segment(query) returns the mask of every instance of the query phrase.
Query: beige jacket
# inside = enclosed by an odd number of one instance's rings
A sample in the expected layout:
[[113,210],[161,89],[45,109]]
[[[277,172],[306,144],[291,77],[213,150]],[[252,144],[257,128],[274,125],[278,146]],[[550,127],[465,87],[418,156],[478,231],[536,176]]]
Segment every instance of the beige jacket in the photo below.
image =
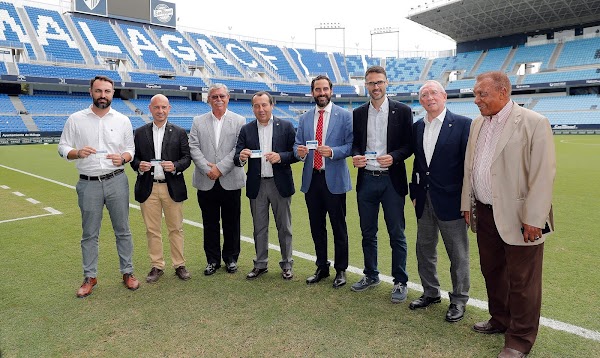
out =
[[[493,209],[494,218],[499,234],[506,243],[512,245],[536,245],[544,242],[545,236],[534,242],[525,243],[521,229],[523,223],[543,229],[547,222],[551,230],[554,230],[552,206],[552,191],[556,168],[555,150],[552,131],[548,119],[538,113],[521,107],[515,103],[496,147],[491,168]],[[465,160],[465,168],[461,202],[461,211],[471,211],[472,181],[472,171],[476,145],[484,118],[480,116],[472,122]]]

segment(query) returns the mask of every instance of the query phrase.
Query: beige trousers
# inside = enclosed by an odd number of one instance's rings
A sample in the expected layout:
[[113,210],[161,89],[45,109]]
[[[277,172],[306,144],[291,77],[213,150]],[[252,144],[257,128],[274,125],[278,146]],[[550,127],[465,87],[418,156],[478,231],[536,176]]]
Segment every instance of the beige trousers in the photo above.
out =
[[174,268],[185,265],[185,260],[183,254],[184,247],[182,202],[177,202],[173,201],[168,192],[168,187],[166,183],[153,183],[153,189],[151,194],[147,200],[140,204],[143,218],[145,224],[149,255],[152,267],[164,270],[165,264],[161,231],[162,225],[162,215],[164,211],[165,221],[168,231],[168,237],[170,245],[170,251],[172,264]]

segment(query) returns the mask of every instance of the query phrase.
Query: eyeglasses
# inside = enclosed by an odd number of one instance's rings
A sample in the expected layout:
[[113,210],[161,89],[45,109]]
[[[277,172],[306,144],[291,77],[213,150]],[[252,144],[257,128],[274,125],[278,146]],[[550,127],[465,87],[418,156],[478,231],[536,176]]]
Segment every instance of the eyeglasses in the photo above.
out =
[[434,91],[422,92],[420,96],[422,98],[426,98],[430,96],[433,97],[437,96],[440,92],[436,90],[432,90]]
[[212,95],[209,97],[213,100],[221,99],[225,99],[227,96],[228,95],[221,94],[219,95]]
[[377,86],[380,87],[382,86],[387,82],[383,80],[379,80],[381,81],[370,82],[366,82],[366,85],[369,87],[373,87]]

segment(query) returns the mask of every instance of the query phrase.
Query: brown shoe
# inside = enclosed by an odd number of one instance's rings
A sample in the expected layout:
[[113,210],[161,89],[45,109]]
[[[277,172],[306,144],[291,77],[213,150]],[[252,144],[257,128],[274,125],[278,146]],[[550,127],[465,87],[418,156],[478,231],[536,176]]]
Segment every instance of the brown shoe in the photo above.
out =
[[504,347],[503,349],[498,356],[498,358],[522,358],[527,356],[527,354],[508,347]]
[[483,322],[479,322],[477,323],[473,326],[473,330],[479,333],[488,334],[504,333],[507,330],[493,327],[491,323],[489,321],[485,321]]
[[130,290],[137,290],[139,287],[139,282],[132,273],[126,273],[128,274],[123,274],[123,284]]
[[87,296],[91,294],[94,287],[97,283],[97,279],[94,277],[85,277],[85,278],[82,285],[81,286],[78,290],[76,294],[78,298],[82,298]]
[[146,278],[146,282],[151,283],[158,281],[159,277],[163,275],[164,271],[153,266],[147,277]]
[[180,266],[175,269],[175,275],[182,280],[188,280],[192,277],[191,276],[184,266]]

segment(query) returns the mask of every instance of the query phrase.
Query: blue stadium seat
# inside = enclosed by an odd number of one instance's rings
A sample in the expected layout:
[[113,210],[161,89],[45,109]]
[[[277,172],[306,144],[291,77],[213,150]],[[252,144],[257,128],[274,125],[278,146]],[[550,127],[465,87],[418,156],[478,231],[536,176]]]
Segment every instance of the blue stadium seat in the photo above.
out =
[[291,57],[296,63],[301,72],[308,78],[315,77],[319,75],[327,75],[333,82],[337,82],[336,77],[327,53],[323,52],[318,52],[311,49],[289,48],[287,49]]
[[570,41],[564,43],[564,46],[557,60],[555,65],[557,68],[566,67],[597,64],[600,64],[600,38],[589,38],[591,39],[586,39]]
[[541,62],[540,70],[547,69],[548,63],[553,53],[556,48],[556,44],[552,43],[553,44],[549,44],[530,46],[519,46],[516,50],[514,55],[512,59],[509,63],[504,72],[510,73],[515,69],[515,65],[520,64]]
[[217,68],[220,73],[216,75],[227,77],[244,77],[235,66],[219,49],[211,40],[207,35],[189,32],[189,35],[201,49],[206,60],[208,62]]
[[287,81],[296,83],[300,81],[293,69],[286,59],[282,51],[278,46],[259,43],[251,41],[245,42],[250,46],[271,66],[271,70],[275,72],[280,78],[276,78],[277,82]]
[[17,66],[19,70],[19,74],[28,76],[55,78],[83,79],[88,80],[98,75],[104,75],[110,78],[114,81],[121,81],[121,78],[117,71],[103,70],[95,70],[84,68],[79,68],[52,66],[48,66],[25,63],[18,63]]
[[256,73],[265,73],[266,71],[262,65],[258,62],[250,52],[246,51],[245,47],[241,43],[234,39],[216,36],[212,36],[213,40],[218,42],[227,52],[228,50],[229,55],[236,59],[239,65],[245,69],[248,76],[251,77]]
[[482,73],[492,71],[496,71],[500,70],[502,65],[505,61],[512,48],[510,47],[500,48],[492,49],[488,50],[486,55],[480,64],[477,70],[474,74],[476,76]]
[[[114,54],[122,56],[129,57],[129,53],[110,24],[107,20],[87,17],[75,16],[71,18],[93,57],[96,57],[98,53],[107,54]],[[135,62],[130,61],[131,67],[136,68]]]
[[0,132],[18,132],[20,133],[29,131],[23,122],[20,116],[2,116],[0,119]]
[[418,81],[427,61],[425,58],[396,58],[388,57],[386,60],[386,70],[389,82],[403,82]]
[[128,23],[119,23],[119,25],[129,42],[130,42],[134,52],[138,56],[145,62],[148,70],[152,70],[174,72],[174,68],[168,60],[165,54],[159,49],[150,36],[142,26]]

